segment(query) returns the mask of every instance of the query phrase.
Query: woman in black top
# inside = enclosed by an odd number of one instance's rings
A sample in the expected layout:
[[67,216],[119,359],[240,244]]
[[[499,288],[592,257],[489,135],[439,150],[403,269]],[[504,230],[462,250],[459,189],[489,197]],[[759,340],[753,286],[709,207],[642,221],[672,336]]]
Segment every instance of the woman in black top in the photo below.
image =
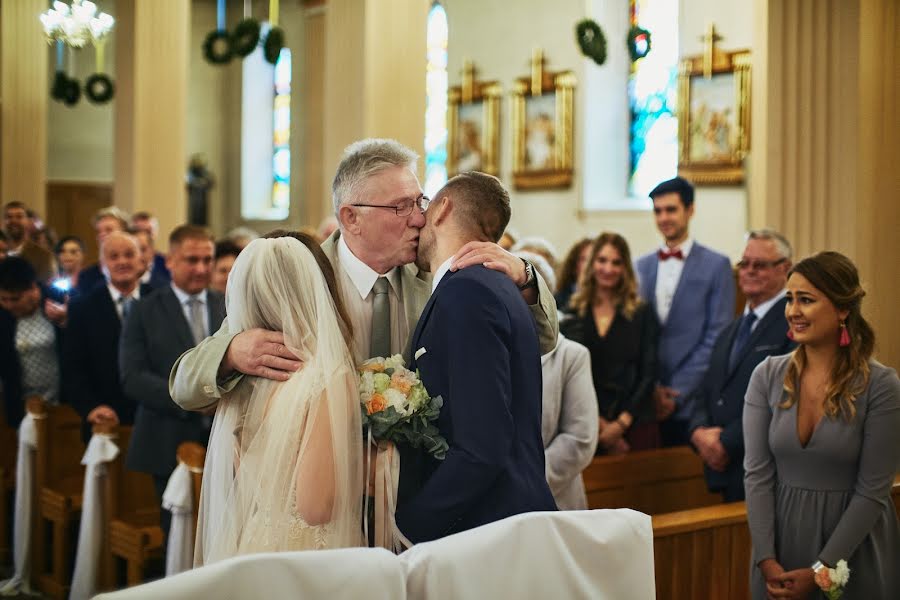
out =
[[652,396],[657,367],[656,352],[659,324],[653,310],[637,296],[637,283],[627,243],[621,235],[603,232],[593,243],[589,265],[581,274],[578,289],[571,299],[568,307],[569,315],[559,326],[563,335],[586,346],[591,354],[591,367],[600,410],[598,453],[615,454],[636,450],[659,447],[660,443]]

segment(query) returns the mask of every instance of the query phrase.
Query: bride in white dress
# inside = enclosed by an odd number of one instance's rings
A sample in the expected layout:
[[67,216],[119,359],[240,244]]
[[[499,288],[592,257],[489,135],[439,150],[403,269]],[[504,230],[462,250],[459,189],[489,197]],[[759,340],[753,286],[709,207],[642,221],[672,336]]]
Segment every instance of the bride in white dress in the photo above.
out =
[[226,300],[228,325],[232,334],[257,327],[284,333],[285,344],[303,361],[303,367],[283,383],[246,375],[219,403],[211,432],[204,472],[195,553],[195,566],[249,553],[337,548],[363,545],[361,503],[363,492],[363,449],[355,370],[348,347],[349,329],[344,320],[332,268],[314,241],[285,237],[254,240],[238,257],[229,278]]

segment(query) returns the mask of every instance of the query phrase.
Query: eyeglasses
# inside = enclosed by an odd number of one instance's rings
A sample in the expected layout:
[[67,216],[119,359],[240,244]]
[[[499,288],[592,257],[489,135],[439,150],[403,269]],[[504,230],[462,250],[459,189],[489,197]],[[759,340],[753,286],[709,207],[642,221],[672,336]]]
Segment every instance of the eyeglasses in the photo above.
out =
[[353,204],[352,206],[390,209],[394,210],[398,217],[405,217],[410,215],[416,205],[424,214],[431,202],[431,199],[424,195],[415,200],[409,199],[404,200],[395,205],[363,204]]
[[786,261],[786,258],[782,258],[772,261],[750,260],[743,259],[736,264],[739,269],[762,270],[771,268]]

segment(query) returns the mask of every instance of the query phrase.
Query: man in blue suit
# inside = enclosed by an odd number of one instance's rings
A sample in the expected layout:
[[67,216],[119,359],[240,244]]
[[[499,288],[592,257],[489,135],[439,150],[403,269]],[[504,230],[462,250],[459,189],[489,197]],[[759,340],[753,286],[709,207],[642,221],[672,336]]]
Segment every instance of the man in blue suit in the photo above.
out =
[[732,318],[735,304],[735,290],[729,258],[694,241],[689,234],[689,223],[694,211],[694,188],[687,180],[677,177],[659,184],[651,193],[657,227],[664,237],[664,244],[658,249],[639,258],[636,263],[640,294],[655,310],[662,326],[658,346],[659,370],[659,384],[656,391],[657,414],[663,446],[688,444],[688,424],[693,412],[690,399],[707,369],[714,341]]
[[[431,204],[419,239],[418,266],[434,273],[433,294],[423,310],[412,338],[413,369],[418,369],[429,394],[442,396],[444,403],[437,425],[450,446],[444,461],[429,461],[420,491],[400,503],[396,515],[399,528],[413,543],[428,541],[525,512],[557,509],[545,477],[545,466],[540,426],[542,394],[539,340],[535,324],[519,288],[504,274],[479,265],[451,272],[452,256],[469,241],[498,241],[510,218],[509,196],[497,178],[471,171],[450,179]],[[533,273],[525,285],[534,285]]]
[[705,463],[706,480],[710,491],[722,493],[725,503],[744,500],[743,469],[744,445],[742,427],[744,397],[753,371],[765,357],[789,353],[796,346],[787,336],[788,326],[785,316],[785,285],[791,265],[791,246],[783,236],[769,229],[750,232],[739,267],[739,286],[748,300],[743,315],[734,321],[720,334],[714,346],[708,371],[693,398],[694,412],[690,424],[691,442]]

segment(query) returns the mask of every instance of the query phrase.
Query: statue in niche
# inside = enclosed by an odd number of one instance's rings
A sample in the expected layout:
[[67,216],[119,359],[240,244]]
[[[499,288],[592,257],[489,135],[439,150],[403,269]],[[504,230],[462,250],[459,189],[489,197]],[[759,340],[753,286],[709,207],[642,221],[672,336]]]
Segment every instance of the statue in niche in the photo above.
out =
[[209,193],[215,182],[212,174],[208,171],[205,159],[202,154],[194,154],[190,160],[186,180],[186,184],[188,192],[188,223],[200,226],[208,226],[209,200]]

